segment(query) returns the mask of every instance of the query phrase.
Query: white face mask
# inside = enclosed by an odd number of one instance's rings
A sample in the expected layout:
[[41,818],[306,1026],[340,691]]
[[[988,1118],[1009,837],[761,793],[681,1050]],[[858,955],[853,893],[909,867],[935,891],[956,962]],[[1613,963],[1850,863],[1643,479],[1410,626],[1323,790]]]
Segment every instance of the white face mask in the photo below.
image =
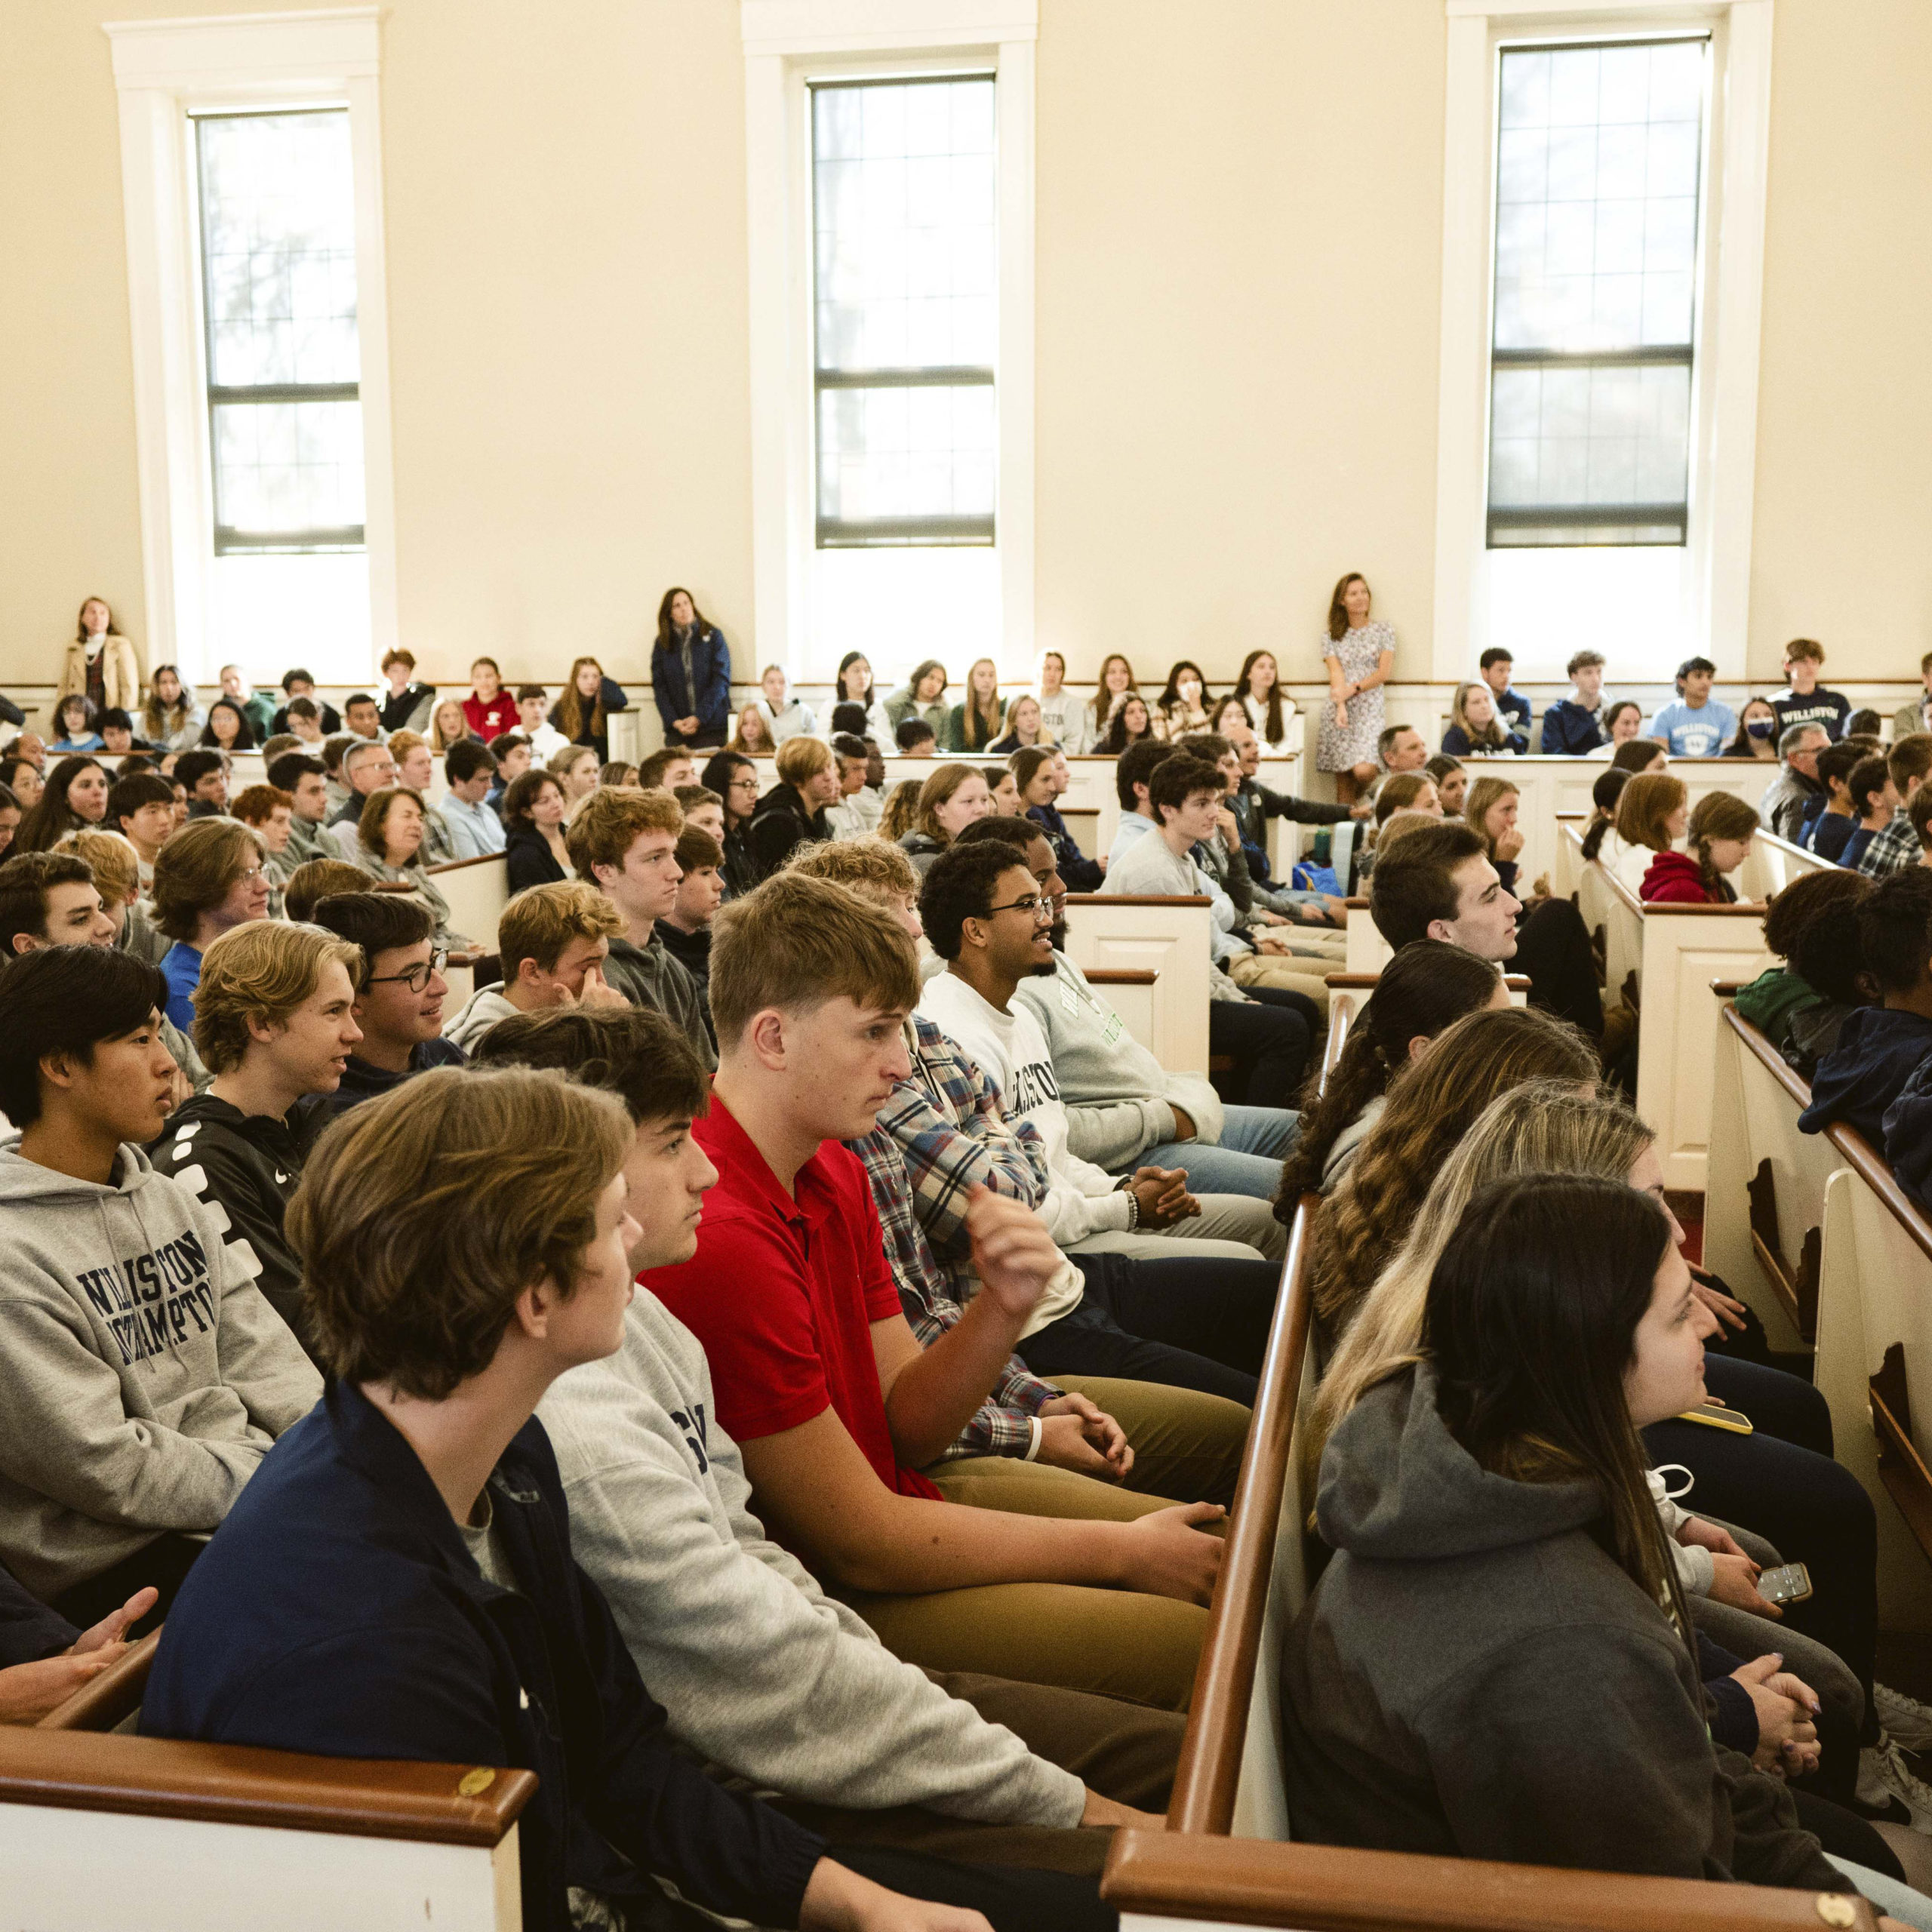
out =
[[1177,687],[1179,695],[1190,705],[1198,704],[1203,687],[1198,681],[1184,678]]

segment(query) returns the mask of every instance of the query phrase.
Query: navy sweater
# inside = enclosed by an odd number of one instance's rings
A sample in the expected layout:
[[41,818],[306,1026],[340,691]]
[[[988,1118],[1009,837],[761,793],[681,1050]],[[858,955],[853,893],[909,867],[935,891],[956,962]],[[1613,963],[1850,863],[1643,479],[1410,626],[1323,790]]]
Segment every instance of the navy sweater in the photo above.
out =
[[669,1743],[664,1712],[648,1694],[603,1596],[571,1558],[568,1509],[548,1435],[534,1418],[512,1438],[485,1491],[518,1590],[504,1590],[483,1578],[429,1475],[400,1432],[353,1386],[338,1382],[272,1449],[183,1586],[169,1613],[142,1708],[143,1734],[337,1755],[530,1768],[540,1780],[520,1829],[523,1923],[534,1932],[570,1932],[569,1886],[583,1886],[613,1901],[663,1900],[654,1871],[707,1909],[769,1926],[792,1927],[825,1841],[755,1799],[725,1791]]
[[1867,1007],[1855,1009],[1842,1025],[1837,1046],[1820,1060],[1813,1079],[1811,1103],[1800,1115],[1798,1124],[1803,1131],[1818,1134],[1835,1122],[1857,1129],[1875,1149],[1884,1145],[1886,1112],[1906,1090],[1913,1076],[1932,1053],[1932,1020],[1909,1012]]

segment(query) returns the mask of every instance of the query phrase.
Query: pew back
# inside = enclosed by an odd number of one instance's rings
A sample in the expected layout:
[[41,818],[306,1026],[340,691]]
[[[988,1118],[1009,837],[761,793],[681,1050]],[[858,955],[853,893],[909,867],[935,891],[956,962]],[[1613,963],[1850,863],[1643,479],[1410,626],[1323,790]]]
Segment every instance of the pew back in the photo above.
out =
[[1066,900],[1067,955],[1090,975],[1097,968],[1152,972],[1157,977],[1146,1008],[1146,1032],[1130,1020],[1137,1037],[1172,1071],[1206,1074],[1209,1069],[1208,1012],[1211,914],[1208,899],[1198,896],[1165,897],[1075,894]]
[[506,856],[498,854],[475,859],[453,860],[426,869],[450,906],[451,929],[466,936],[487,953],[497,952],[498,924],[509,897]]

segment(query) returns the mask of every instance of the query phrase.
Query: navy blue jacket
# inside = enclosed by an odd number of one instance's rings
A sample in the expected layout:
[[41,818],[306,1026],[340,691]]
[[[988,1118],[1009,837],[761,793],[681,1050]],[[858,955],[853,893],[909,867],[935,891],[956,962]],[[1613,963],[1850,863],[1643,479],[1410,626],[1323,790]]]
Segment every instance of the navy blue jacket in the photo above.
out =
[[1507,728],[1512,728],[1524,734],[1526,744],[1532,715],[1531,701],[1512,685],[1506,688],[1503,694],[1494,700],[1497,712]]
[[1882,1115],[1883,1151],[1898,1183],[1922,1210],[1932,1214],[1932,1057],[1927,1057]]
[[1511,728],[1504,730],[1504,746],[1494,749],[1485,747],[1480,752],[1460,725],[1452,724],[1446,729],[1440,749],[1443,753],[1459,758],[1484,755],[1495,755],[1495,751],[1506,751],[1519,755],[1527,755],[1528,740],[1523,731]]
[[568,1887],[580,1884],[615,1901],[663,1900],[653,1871],[708,1909],[769,1926],[792,1927],[825,1841],[755,1800],[726,1791],[673,1748],[602,1595],[571,1558],[567,1506],[548,1435],[534,1418],[516,1435],[491,1475],[487,1494],[518,1590],[503,1590],[482,1577],[430,1475],[400,1433],[352,1385],[333,1382],[317,1406],[274,1444],[171,1606],[142,1708],[143,1734],[334,1755],[526,1767],[540,1780],[520,1828],[523,1924],[534,1932],[570,1932]]
[[1601,721],[1604,706],[1592,712],[1567,697],[1553,703],[1545,713],[1539,749],[1543,755],[1580,755],[1590,752],[1608,741]]
[[721,633],[713,626],[700,631],[694,629],[691,662],[697,689],[694,694],[687,687],[681,653],[678,648],[654,648],[651,666],[654,698],[668,744],[687,742],[674,729],[676,719],[695,715],[700,724],[697,738],[722,741],[728,735],[731,718],[731,664],[728,649]]
[[1097,862],[1083,854],[1055,804],[1029,806],[1025,816],[1041,827],[1054,851],[1057,869],[1071,893],[1090,894],[1100,892],[1105,873]]
[[1798,1116],[1801,1131],[1819,1134],[1834,1123],[1842,1123],[1859,1131],[1875,1149],[1884,1145],[1884,1117],[1932,1053],[1932,1020],[1909,1012],[1864,1006],[1854,1010],[1844,1022],[1836,1046],[1820,1060],[1813,1078],[1811,1103]]

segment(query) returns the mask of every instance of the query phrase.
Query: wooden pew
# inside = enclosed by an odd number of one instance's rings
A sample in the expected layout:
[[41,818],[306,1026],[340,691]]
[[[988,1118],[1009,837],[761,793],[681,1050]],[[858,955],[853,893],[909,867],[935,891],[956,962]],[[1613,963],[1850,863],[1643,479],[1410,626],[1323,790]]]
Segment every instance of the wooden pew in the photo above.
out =
[[488,955],[497,952],[497,930],[500,916],[509,898],[506,857],[501,853],[477,858],[453,860],[425,868],[450,906],[451,929],[468,937]]
[[1764,829],[1753,837],[1751,854],[1740,873],[1740,891],[1756,898],[1767,898],[1810,872],[1837,870],[1832,863],[1800,848]]
[[[1067,955],[1098,984],[1097,971],[1153,974],[1145,994],[1144,1019],[1122,1008],[1122,1016],[1139,1039],[1171,1071],[1209,1072],[1208,1011],[1211,912],[1205,896],[1149,897],[1075,894],[1066,899]],[[1131,1004],[1140,981],[1106,983],[1126,992]]]
[[1835,1124],[1826,1131],[1838,1162],[1825,1189],[1815,1383],[1832,1408],[1836,1457],[1863,1481],[1878,1508],[1878,1621],[1884,1629],[1932,1630],[1932,1223],[1898,1186],[1882,1155],[1852,1128]]
[[113,1734],[113,1727],[136,1711],[158,1640],[156,1632],[33,1728],[0,1727],[0,1884],[8,1923],[57,1932],[138,1927],[144,1932],[402,1932],[429,1924],[460,1932],[515,1932],[521,1923],[516,1821],[537,1786],[534,1773],[500,1767],[346,1759]]
[[1817,1894],[1291,1844],[1282,1767],[1278,1660],[1285,1631],[1306,1596],[1305,1508],[1295,1426],[1312,1382],[1306,1267],[1309,1221],[1318,1200],[1309,1195],[1299,1205],[1193,1696],[1165,1832],[1118,1832],[1106,1865],[1102,1894],[1121,1911],[1123,1932],[1178,1932],[1179,1925],[1282,1927],[1321,1932],[1647,1932],[1659,1925],[1707,1932],[1876,1923],[1863,1902],[1847,1902],[1851,1916],[1822,1913]]
[[1810,1345],[1817,1333],[1826,1185],[1839,1161],[1827,1137],[1799,1133],[1795,1121],[1810,1099],[1809,1086],[1757,1028],[1737,1013],[1729,999],[1734,984],[1719,980],[1711,989],[1718,999],[1703,1249],[1706,1265],[1726,1280],[1763,1320],[1775,1348],[1793,1349]]

